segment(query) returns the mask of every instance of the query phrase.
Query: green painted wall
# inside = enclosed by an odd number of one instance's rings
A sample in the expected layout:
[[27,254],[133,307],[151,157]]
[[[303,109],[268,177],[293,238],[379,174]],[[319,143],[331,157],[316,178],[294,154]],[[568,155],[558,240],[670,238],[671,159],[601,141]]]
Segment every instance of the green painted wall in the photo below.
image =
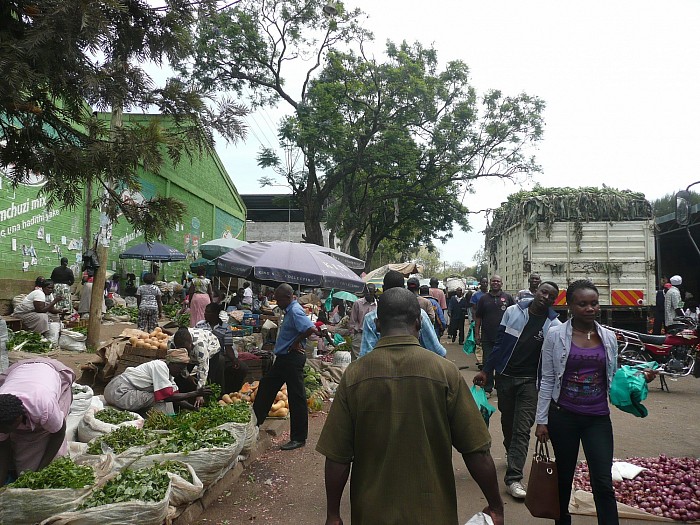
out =
[[[142,189],[139,195],[131,195],[135,199],[147,199],[157,194],[176,198],[187,205],[182,222],[161,241],[188,254],[188,261],[181,263],[168,263],[161,271],[166,277],[178,280],[182,271],[188,269],[189,262],[199,257],[198,243],[229,235],[245,240],[245,206],[223,165],[214,150],[200,158],[191,160],[184,158],[176,167],[167,161],[159,174],[145,172],[141,174]],[[0,299],[5,299],[16,290],[4,292],[10,282],[34,280],[39,274],[48,277],[62,255],[68,257],[71,265],[78,267],[83,250],[82,239],[85,226],[85,211],[83,205],[74,210],[46,210],[44,199],[40,196],[41,182],[12,188],[5,176],[0,173]],[[109,251],[108,269],[139,274],[149,266],[147,262],[118,259],[119,254],[130,246],[144,242],[143,235],[133,231],[129,224],[122,220],[113,225],[111,245]],[[142,121],[160,117],[152,115],[125,115],[124,122]],[[93,233],[99,223],[99,214],[93,211],[91,220]]]

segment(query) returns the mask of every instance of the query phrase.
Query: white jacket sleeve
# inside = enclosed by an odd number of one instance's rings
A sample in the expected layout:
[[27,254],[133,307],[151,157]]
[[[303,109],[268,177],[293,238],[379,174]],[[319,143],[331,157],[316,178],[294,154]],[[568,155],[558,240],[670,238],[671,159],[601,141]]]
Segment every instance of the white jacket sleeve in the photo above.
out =
[[541,358],[541,375],[539,385],[538,400],[535,424],[548,424],[548,414],[550,403],[552,399],[552,393],[556,379],[553,360],[554,358],[554,343],[557,336],[556,331],[549,330],[543,344]]

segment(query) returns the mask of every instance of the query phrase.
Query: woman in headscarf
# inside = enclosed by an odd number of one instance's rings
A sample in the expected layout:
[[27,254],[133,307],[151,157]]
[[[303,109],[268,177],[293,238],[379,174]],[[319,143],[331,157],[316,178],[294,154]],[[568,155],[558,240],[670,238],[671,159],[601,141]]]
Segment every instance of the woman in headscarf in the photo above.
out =
[[19,318],[26,329],[33,331],[45,336],[49,334],[49,314],[53,314],[57,315],[61,313],[55,306],[64,298],[60,295],[53,297],[54,285],[51,280],[46,280],[41,283],[41,288],[32,291],[18,304],[14,311],[14,315]]

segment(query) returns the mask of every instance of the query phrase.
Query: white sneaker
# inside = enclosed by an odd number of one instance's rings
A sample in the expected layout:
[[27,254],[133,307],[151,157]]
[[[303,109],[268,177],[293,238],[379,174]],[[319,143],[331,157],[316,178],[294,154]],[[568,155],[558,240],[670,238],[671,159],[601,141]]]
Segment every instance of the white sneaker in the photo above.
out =
[[520,482],[513,482],[512,484],[508,485],[506,489],[509,494],[513,497],[519,499],[524,499],[526,496],[526,490]]

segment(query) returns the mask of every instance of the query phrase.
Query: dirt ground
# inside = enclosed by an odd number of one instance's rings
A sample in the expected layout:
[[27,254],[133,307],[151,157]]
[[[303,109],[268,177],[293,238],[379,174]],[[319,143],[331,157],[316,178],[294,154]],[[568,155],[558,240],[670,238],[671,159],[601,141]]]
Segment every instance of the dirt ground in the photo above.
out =
[[[293,523],[304,524],[321,524],[325,522],[325,495],[323,471],[324,458],[314,450],[325,420],[325,413],[318,413],[310,418],[310,432],[306,447],[288,452],[280,451],[278,446],[288,440],[287,432],[274,439],[275,445],[247,470],[243,474],[216,503],[208,508],[195,523],[199,525],[238,525],[254,523],[273,525]],[[613,408],[612,416],[615,433],[615,455],[621,459],[632,456],[655,456],[663,453],[673,456],[700,456],[700,424],[699,420],[700,380],[691,377],[670,382],[670,393],[658,390],[658,379],[652,383],[646,404],[650,415],[642,420]],[[460,523],[466,523],[470,517],[486,505],[479,489],[468,473],[460,455],[455,453],[453,457],[458,497],[458,510]],[[506,524],[538,524],[546,521],[531,517],[521,501],[515,500],[505,493],[505,486],[500,482],[506,511]],[[504,452],[498,411],[492,418],[490,427],[493,437],[492,454],[501,480],[505,472]],[[474,357],[465,355],[456,344],[447,344],[448,357],[459,366],[470,366],[462,372],[469,385],[476,370]],[[341,510],[345,523],[350,523],[349,485],[345,491]],[[574,525],[591,525],[598,522],[595,517],[573,516]],[[624,525],[638,525],[656,523],[652,521],[623,519],[619,522]],[[495,406],[498,400],[495,396],[491,401]],[[531,451],[535,446],[532,438]]]

